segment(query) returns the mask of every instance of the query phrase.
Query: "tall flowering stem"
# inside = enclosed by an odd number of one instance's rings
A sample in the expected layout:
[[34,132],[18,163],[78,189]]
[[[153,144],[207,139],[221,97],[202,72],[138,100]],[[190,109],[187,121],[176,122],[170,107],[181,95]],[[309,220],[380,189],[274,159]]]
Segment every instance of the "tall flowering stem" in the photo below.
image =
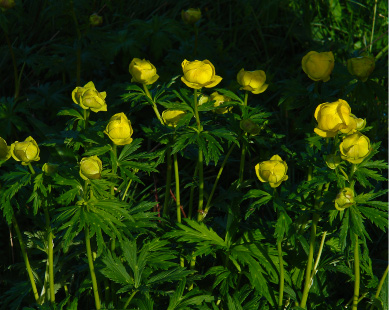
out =
[[354,248],[354,273],[355,277],[354,288],[353,303],[352,310],[357,310],[358,306],[359,297],[360,283],[360,268],[359,247],[359,242],[358,237],[355,233],[354,236],[354,243],[355,241]]
[[173,156],[174,160],[175,182],[176,192],[176,203],[177,221],[179,223],[181,223],[181,212],[180,193],[180,187],[179,172],[178,165],[177,154],[176,152]]
[[142,84],[144,89],[145,93],[150,100],[152,105],[152,107],[158,119],[163,126],[164,124],[164,122],[159,112],[155,102],[154,101],[148,89],[146,84]]
[[[239,183],[240,185],[243,181],[244,168],[245,164],[246,147],[244,143],[242,143],[242,150],[240,163],[239,174]],[[243,107],[242,110],[242,117],[245,118],[247,113],[247,107],[248,95],[248,91],[245,92]],[[247,135],[247,133],[244,134]]]
[[[112,170],[113,174],[116,174],[117,170],[117,145],[113,143],[112,146]],[[111,187],[111,195],[114,195],[115,193],[115,187],[113,184]]]
[[163,211],[163,215],[166,216],[168,215],[168,206],[170,197],[169,192],[170,194],[170,188],[172,176],[172,166],[171,151],[171,147],[169,146],[168,145],[166,153],[167,163],[167,170],[165,194],[164,201]]
[[86,226],[84,231],[85,235],[85,241],[87,253],[88,261],[92,282],[93,294],[94,292],[95,305],[96,309],[99,310],[101,309],[99,294],[98,290],[97,281],[95,273],[91,248],[90,239],[89,228],[90,227]]

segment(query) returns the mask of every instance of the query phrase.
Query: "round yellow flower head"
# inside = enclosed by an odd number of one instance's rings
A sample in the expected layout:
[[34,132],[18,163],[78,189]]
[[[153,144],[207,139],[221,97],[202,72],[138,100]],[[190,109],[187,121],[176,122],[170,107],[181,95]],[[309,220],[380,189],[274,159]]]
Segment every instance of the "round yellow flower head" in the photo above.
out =
[[186,113],[185,111],[181,110],[166,110],[162,112],[162,117],[165,123],[166,124],[171,127],[176,127],[178,123]]
[[341,162],[341,157],[338,155],[333,154],[329,154],[324,157],[326,164],[330,169],[336,169],[336,168]]
[[131,82],[135,82],[147,85],[153,84],[154,83],[158,80],[159,76],[155,67],[150,61],[144,59],[142,60],[138,58],[134,58],[131,62],[129,66],[129,71],[132,76]]
[[28,165],[30,162],[34,161],[38,161],[40,160],[39,156],[40,150],[35,140],[30,136],[31,137],[26,138],[24,142],[20,142],[16,141],[11,145],[11,154],[13,158],[17,161],[21,161],[23,166],[24,165]]
[[215,75],[215,69],[212,63],[208,60],[200,61],[199,60],[191,61],[184,60],[182,63],[182,67],[184,75],[181,79],[188,87],[195,89],[199,89],[203,87],[210,88],[215,86],[221,82],[222,78],[219,76]]
[[83,87],[77,87],[73,90],[72,94],[72,98],[75,104],[79,105],[85,110],[89,109],[95,112],[103,111],[107,111],[107,105],[105,101],[106,96],[106,92],[98,92],[95,87],[94,83],[90,81]]
[[130,122],[126,116],[123,112],[116,114],[112,116],[104,132],[112,140],[114,144],[119,145],[125,145],[130,144],[133,140],[131,137],[133,133],[133,130]]
[[364,57],[360,57],[348,59],[347,64],[347,68],[350,74],[355,76],[363,82],[366,82],[368,78],[373,71],[375,67],[375,58],[371,56],[362,56]]
[[346,160],[354,164],[360,163],[371,153],[370,139],[358,131],[354,133],[344,137],[342,143],[339,145],[342,159]]
[[302,68],[304,72],[308,75],[308,77],[314,81],[318,81],[322,80],[323,82],[327,82],[330,78],[330,74],[332,73],[334,66],[335,62],[334,61],[334,56],[332,52],[323,52],[319,53],[314,51],[311,51],[303,57],[302,62]]
[[201,11],[199,8],[195,9],[194,8],[190,8],[190,9],[181,11],[181,16],[183,21],[188,24],[193,24],[197,22],[197,21],[201,19]]
[[96,26],[100,26],[103,22],[103,17],[95,13],[91,15],[90,14],[89,21],[90,25],[94,27]]
[[42,166],[42,170],[45,174],[50,175],[54,174],[57,170],[58,169],[58,165],[56,164],[46,163]]
[[255,166],[256,175],[261,182],[269,182],[270,186],[274,188],[279,186],[282,182],[288,180],[287,171],[288,167],[285,161],[284,162],[279,155],[275,155],[270,158],[270,160],[259,163]]
[[362,130],[366,125],[366,119],[357,118],[354,114],[350,114],[350,122],[347,127],[347,128],[341,129],[339,130],[343,133],[348,134],[354,133],[356,131]]
[[96,156],[90,156],[92,157],[88,157],[82,158],[82,159],[80,163],[80,169],[79,173],[82,179],[86,180],[93,179],[99,179],[101,178],[102,166],[102,161]]
[[335,202],[335,208],[340,211],[342,211],[347,208],[351,206],[355,203],[354,198],[354,192],[351,188],[345,187],[340,191],[336,197]]
[[351,109],[349,105],[345,100],[339,99],[338,101],[330,103],[324,103],[319,105],[316,109],[314,115],[318,123],[317,127],[314,130],[315,133],[322,137],[334,137],[340,129],[346,129],[350,124],[350,119]]
[[[210,96],[209,100],[214,101],[214,106],[217,107],[224,103],[229,101],[232,100],[228,97],[218,93],[219,92],[213,92]],[[232,107],[225,107],[223,108],[219,108],[214,110],[215,113],[220,114],[224,114],[230,112],[232,109]]]
[[11,147],[9,147],[4,139],[0,137],[0,160],[2,161],[4,161],[8,160],[11,156]]
[[246,71],[242,68],[237,75],[237,79],[238,83],[243,87],[239,88],[242,90],[246,90],[251,92],[254,94],[258,94],[263,92],[268,88],[268,84],[265,84],[266,79],[266,75],[264,71],[262,70],[250,71]]
[[0,7],[3,11],[7,9],[13,8],[16,5],[15,0],[0,0]]

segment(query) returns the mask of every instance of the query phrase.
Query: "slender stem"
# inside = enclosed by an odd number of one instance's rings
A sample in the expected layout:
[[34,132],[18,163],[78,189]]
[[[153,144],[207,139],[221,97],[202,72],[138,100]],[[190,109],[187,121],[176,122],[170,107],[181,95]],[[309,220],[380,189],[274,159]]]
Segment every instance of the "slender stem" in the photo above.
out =
[[180,205],[181,207],[180,200],[180,186],[179,173],[177,157],[177,153],[176,152],[173,156],[174,160],[175,181],[176,193],[176,203],[177,221],[179,223],[181,223],[181,214]]
[[372,29],[371,33],[370,48],[370,52],[372,51],[373,43],[374,34],[375,26],[376,17],[377,5],[377,0],[375,0],[374,8],[373,19]]
[[89,109],[85,109],[83,110],[84,122],[84,129],[85,131],[88,127],[89,118],[90,114],[90,110]]
[[147,96],[150,100],[151,101],[152,107],[158,119],[163,126],[164,124],[164,122],[159,112],[155,102],[154,101],[148,89],[146,84],[142,84],[144,89]]
[[353,305],[352,310],[357,310],[358,306],[359,293],[360,287],[360,268],[359,249],[359,242],[358,237],[355,233],[354,236],[355,240],[354,251],[354,271],[355,279],[354,286]]
[[26,247],[22,238],[22,235],[20,230],[15,216],[13,212],[12,213],[12,222],[13,224],[19,240],[20,247],[22,252],[22,256],[24,260],[33,292],[35,300],[38,304],[39,300],[39,296],[31,267],[29,261],[26,249]]
[[49,212],[47,207],[46,205],[43,207],[44,211],[46,224],[48,236],[47,243],[48,241],[48,256],[49,274],[50,294],[50,301],[53,305],[55,302],[55,288],[54,275],[53,244],[53,235],[51,227]]
[[126,309],[127,307],[130,303],[133,298],[138,291],[139,290],[136,290],[132,292],[132,293],[127,300],[123,308]]
[[277,244],[278,254],[279,258],[280,270],[280,274],[279,293],[278,308],[281,309],[282,309],[283,301],[284,281],[284,269],[282,249],[281,242],[280,240]]
[[322,236],[321,242],[320,244],[319,251],[317,257],[315,261],[314,267],[311,276],[311,278],[310,282],[312,286],[313,280],[313,279],[316,273],[317,273],[317,269],[321,256],[324,245],[324,243],[326,236],[327,232],[325,231]]
[[168,216],[168,209],[170,197],[169,192],[170,194],[170,190],[172,175],[172,165],[171,152],[171,148],[170,145],[167,149],[166,153],[167,163],[167,169],[165,194],[164,201],[163,214],[164,216]]
[[[242,140],[242,148],[240,164],[239,173],[239,184],[241,185],[243,181],[244,168],[245,164],[246,146]],[[247,117],[247,107],[248,95],[248,91],[245,92],[243,107],[242,108],[242,115],[243,119]],[[247,136],[247,132],[243,135]]]
[[32,166],[31,163],[28,163],[28,166],[31,173],[32,174],[34,175],[35,173],[35,171]]
[[[128,184],[124,193],[122,197],[122,201],[124,201],[128,192],[129,189],[131,185],[133,180],[131,179],[128,183]],[[134,169],[134,173],[137,173],[139,170],[140,169]]]
[[[116,144],[112,144],[112,160],[113,158],[112,166],[112,170],[113,174],[116,174],[117,170],[117,146]],[[111,188],[111,195],[114,196],[115,192],[115,185],[112,185]]]
[[[385,281],[386,277],[388,273],[389,265],[388,265],[381,279],[377,288],[377,291],[375,295],[375,298],[378,298],[383,285]],[[372,305],[371,304],[370,310],[372,310],[374,306]]]
[[[194,195],[195,187],[193,184],[191,187],[189,201],[189,205],[188,218],[190,219],[192,218],[193,208]],[[196,178],[198,171],[198,165],[196,164],[194,173],[193,178],[194,179]]]
[[89,227],[85,225],[85,241],[87,253],[88,261],[92,282],[92,286],[94,294],[95,304],[97,310],[100,310],[101,306],[100,304],[100,300],[98,290],[96,277],[94,267],[92,253],[91,249],[89,231]]
[[19,74],[18,72],[16,60],[12,45],[8,36],[8,35],[4,29],[3,29],[6,40],[10,53],[13,65],[14,75],[14,81],[15,87],[14,98],[16,98],[19,96],[20,84]]

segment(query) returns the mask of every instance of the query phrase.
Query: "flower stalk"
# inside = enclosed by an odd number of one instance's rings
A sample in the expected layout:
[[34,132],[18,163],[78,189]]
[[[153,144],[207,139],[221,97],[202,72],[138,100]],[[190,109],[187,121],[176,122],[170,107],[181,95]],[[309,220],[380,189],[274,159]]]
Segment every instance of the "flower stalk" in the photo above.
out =
[[89,227],[85,225],[85,242],[87,253],[89,268],[92,281],[92,285],[94,296],[96,309],[99,310],[101,309],[99,294],[98,290],[97,283],[94,266],[91,248],[89,231]]
[[[243,181],[244,168],[245,164],[246,146],[243,142],[242,144],[242,148],[240,164],[239,173],[239,185],[241,185]],[[243,107],[242,108],[242,117],[245,118],[247,113],[247,107],[248,95],[248,91],[245,92]],[[247,133],[244,134],[247,136]]]
[[150,100],[152,107],[158,119],[163,126],[164,124],[164,122],[159,112],[155,102],[154,101],[148,89],[146,84],[142,84],[146,95]]
[[179,223],[181,223],[181,215],[180,192],[180,187],[179,172],[178,165],[177,154],[176,152],[173,156],[174,160],[175,182],[176,192],[176,203],[177,221]]
[[359,242],[358,237],[355,233],[354,236],[355,240],[354,249],[354,273],[355,277],[354,288],[353,303],[352,310],[357,310],[358,306],[359,297],[360,285],[360,268],[359,247]]
[[172,165],[171,152],[171,148],[169,145],[167,148],[166,155],[167,163],[166,182],[165,195],[164,199],[163,214],[164,216],[168,216],[168,210],[169,202],[170,194],[169,196],[171,183],[172,175]]

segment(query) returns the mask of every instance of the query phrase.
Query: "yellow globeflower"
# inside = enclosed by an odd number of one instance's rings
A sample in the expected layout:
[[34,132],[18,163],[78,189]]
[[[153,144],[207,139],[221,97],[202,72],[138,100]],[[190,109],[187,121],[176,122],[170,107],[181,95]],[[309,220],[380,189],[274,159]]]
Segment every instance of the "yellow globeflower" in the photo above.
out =
[[356,164],[360,163],[370,154],[371,150],[370,141],[368,137],[359,132],[355,132],[355,133],[348,135],[344,137],[342,142],[340,145],[340,150],[342,159],[346,160],[352,163]]
[[133,133],[133,130],[130,122],[126,116],[123,112],[116,114],[112,116],[104,132],[112,140],[114,144],[119,145],[123,145],[130,144],[133,140],[131,137]]
[[91,15],[90,14],[89,21],[90,25],[94,27],[96,26],[100,26],[103,22],[103,17],[95,13]]
[[72,98],[75,104],[79,105],[85,110],[89,109],[95,112],[103,111],[107,111],[107,105],[105,101],[106,96],[106,92],[98,92],[95,87],[94,83],[90,81],[83,87],[77,87],[73,90],[72,94]]
[[188,24],[193,24],[200,20],[201,16],[201,11],[199,8],[195,9],[194,8],[190,8],[190,9],[181,11],[181,16],[184,22]]
[[350,134],[363,129],[366,125],[366,119],[357,118],[354,114],[350,114],[350,122],[347,127],[348,128],[341,129],[339,130],[343,133]]
[[132,78],[131,82],[135,82],[143,84],[148,85],[152,84],[158,80],[159,76],[155,67],[150,61],[144,59],[142,60],[138,58],[134,58],[131,62],[129,66],[129,71],[132,76]]
[[366,82],[368,78],[373,71],[375,67],[375,58],[371,56],[362,56],[364,57],[360,57],[348,59],[347,64],[347,68],[350,74],[354,75],[355,76],[363,82]]
[[338,101],[330,103],[324,103],[319,105],[316,109],[314,115],[318,123],[317,127],[313,131],[322,137],[334,137],[340,129],[346,129],[350,124],[350,119],[351,109],[349,105],[345,100],[339,99]]
[[80,169],[79,173],[82,179],[86,180],[91,179],[99,179],[101,178],[102,166],[102,161],[96,156],[90,156],[92,157],[88,157],[82,158],[82,159],[80,163]]
[[263,92],[268,88],[268,84],[265,84],[266,79],[266,75],[264,71],[262,70],[250,71],[246,71],[242,68],[237,75],[237,79],[238,83],[243,87],[239,88],[242,90],[246,90],[251,92],[254,94],[258,94]]
[[162,118],[167,125],[171,127],[176,127],[178,123],[186,113],[185,111],[181,110],[164,110],[162,114]]
[[23,166],[24,165],[28,165],[30,162],[35,161],[39,161],[40,159],[39,155],[40,151],[38,145],[34,139],[30,136],[31,137],[26,138],[24,142],[20,142],[16,141],[11,145],[11,154],[13,158],[17,161],[21,161]]
[[221,82],[222,78],[219,76],[215,75],[215,69],[212,63],[208,60],[200,61],[199,60],[191,61],[184,60],[182,63],[182,67],[184,75],[181,79],[189,88],[199,89],[203,87],[210,88],[215,86]]
[[[229,101],[232,100],[228,97],[218,93],[219,92],[213,92],[210,96],[209,100],[211,101],[215,101],[214,104],[215,107],[217,107],[224,103]],[[226,107],[222,108],[220,108],[213,110],[218,114],[224,114],[230,112],[232,109],[232,107]]]
[[2,138],[0,136],[0,159],[1,161],[5,161],[8,160],[11,156],[11,147],[7,145],[6,141]]
[[345,187],[340,191],[336,197],[335,202],[335,208],[340,211],[342,211],[347,208],[351,206],[355,203],[354,198],[354,192],[351,188]]
[[319,53],[314,51],[311,51],[303,57],[302,62],[302,68],[304,72],[308,75],[308,77],[314,81],[318,81],[322,80],[323,82],[327,82],[330,78],[330,74],[332,73],[334,66],[335,62],[334,61],[334,56],[332,52],[323,52]]
[[288,180],[287,171],[288,167],[285,161],[284,162],[279,155],[275,155],[270,158],[270,160],[259,163],[255,166],[256,175],[261,182],[269,182],[270,186],[274,188],[279,186],[282,182]]

